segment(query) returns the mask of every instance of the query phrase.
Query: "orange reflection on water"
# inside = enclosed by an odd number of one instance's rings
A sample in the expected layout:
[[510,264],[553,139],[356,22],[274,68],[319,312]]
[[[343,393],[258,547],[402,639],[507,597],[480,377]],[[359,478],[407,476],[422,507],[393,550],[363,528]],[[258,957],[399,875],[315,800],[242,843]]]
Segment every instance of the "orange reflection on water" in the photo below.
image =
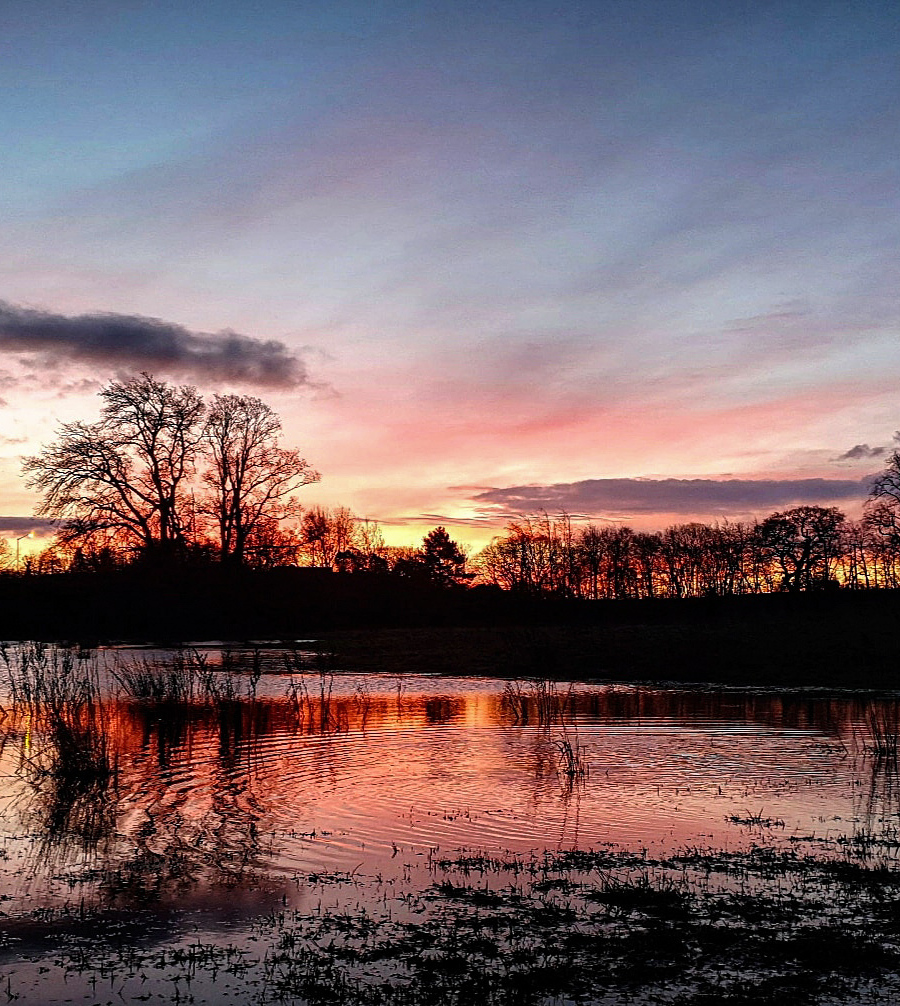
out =
[[[33,727],[33,746],[44,748],[42,774],[28,774],[36,756],[25,749],[30,720],[7,708],[2,756],[5,844],[16,856],[5,864],[4,891],[22,895],[22,862],[27,863],[29,897],[59,897],[53,875],[102,863],[96,886],[109,892],[156,885],[155,893],[222,880],[233,883],[312,870],[398,870],[406,857],[466,848],[527,850],[618,843],[631,847],[728,846],[847,835],[895,814],[893,790],[878,778],[859,738],[868,705],[862,698],[724,693],[582,685],[570,688],[461,679],[309,678],[272,680],[266,695],[184,704],[105,700],[102,745],[111,773],[88,786],[69,779],[46,729]],[[558,760],[565,741],[583,752],[584,776],[567,777]]]

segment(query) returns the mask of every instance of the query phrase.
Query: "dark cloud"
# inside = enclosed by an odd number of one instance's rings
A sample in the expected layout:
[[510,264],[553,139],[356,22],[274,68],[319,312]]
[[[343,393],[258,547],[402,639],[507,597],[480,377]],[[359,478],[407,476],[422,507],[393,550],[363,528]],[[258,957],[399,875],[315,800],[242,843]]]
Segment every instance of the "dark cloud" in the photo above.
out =
[[720,514],[725,515],[800,504],[829,504],[842,501],[860,501],[868,495],[870,477],[858,480],[814,479],[777,480],[715,479],[599,479],[543,486],[537,485],[490,489],[473,496],[476,502],[503,509],[509,513],[533,513],[538,511],[579,513],[594,516],[606,514]]
[[294,387],[311,384],[303,361],[291,353],[283,343],[271,340],[267,341],[229,331],[214,334],[196,333],[176,324],[149,317],[104,313],[68,316],[24,308],[0,300],[0,350],[43,354],[53,359],[64,358],[190,374],[211,379],[271,386]]
[[846,460],[853,460],[877,458],[882,456],[887,452],[887,447],[882,446],[878,447],[871,447],[867,444],[857,444],[849,450],[838,456],[835,460],[841,461]]
[[33,530],[37,534],[55,533],[58,526],[57,521],[47,519],[21,516],[0,517],[0,533],[19,535],[26,535]]

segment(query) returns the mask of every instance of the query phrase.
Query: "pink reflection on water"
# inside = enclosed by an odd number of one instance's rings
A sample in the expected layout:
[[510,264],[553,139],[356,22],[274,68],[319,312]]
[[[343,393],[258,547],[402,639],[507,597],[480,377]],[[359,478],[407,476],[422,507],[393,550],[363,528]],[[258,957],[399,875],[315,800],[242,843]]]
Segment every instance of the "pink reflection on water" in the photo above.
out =
[[[867,755],[861,732],[867,706],[865,699],[577,685],[556,687],[552,703],[524,682],[516,700],[502,682],[469,679],[333,677],[310,676],[298,691],[296,679],[270,679],[263,697],[171,706],[107,700],[104,723],[117,775],[102,793],[59,792],[28,777],[25,767],[43,738],[9,710],[2,760],[4,849],[0,893],[47,904],[72,897],[73,876],[81,894],[106,897],[203,898],[210,884],[252,891],[295,875],[338,871],[386,877],[462,848],[490,851],[588,848],[607,843],[662,853],[687,846],[727,849],[802,841],[849,839],[860,832],[897,827],[892,774]],[[566,738],[583,750],[585,777],[567,778],[559,769],[559,743]]]

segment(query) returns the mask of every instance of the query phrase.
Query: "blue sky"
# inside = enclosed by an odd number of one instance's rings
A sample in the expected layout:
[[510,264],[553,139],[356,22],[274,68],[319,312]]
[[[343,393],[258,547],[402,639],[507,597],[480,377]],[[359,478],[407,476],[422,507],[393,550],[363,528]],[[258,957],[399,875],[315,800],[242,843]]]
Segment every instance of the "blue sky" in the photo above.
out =
[[[33,3],[0,16],[0,299],[0,514],[27,515],[36,500],[21,486],[19,459],[52,438],[56,422],[97,414],[96,390],[110,379],[141,368],[202,389],[258,393],[282,414],[287,436],[324,475],[306,501],[345,504],[410,540],[439,519],[473,541],[483,541],[512,511],[547,499],[546,487],[573,485],[584,513],[646,525],[684,515],[683,492],[667,511],[658,484],[646,502],[592,491],[605,480],[695,479],[698,518],[723,515],[723,494],[703,487],[724,480],[779,482],[796,501],[859,505],[849,486],[879,467],[879,453],[844,456],[857,444],[883,450],[900,424],[900,309],[898,305],[900,10],[894,3],[387,3],[381,4]],[[203,353],[160,354],[138,344],[148,318],[194,339],[235,331],[250,354],[276,342],[292,378],[273,382],[265,368],[223,372]],[[135,341],[85,351],[85,318],[101,316]],[[730,517],[759,513],[765,492],[727,495]],[[810,479],[835,480],[812,500]]]

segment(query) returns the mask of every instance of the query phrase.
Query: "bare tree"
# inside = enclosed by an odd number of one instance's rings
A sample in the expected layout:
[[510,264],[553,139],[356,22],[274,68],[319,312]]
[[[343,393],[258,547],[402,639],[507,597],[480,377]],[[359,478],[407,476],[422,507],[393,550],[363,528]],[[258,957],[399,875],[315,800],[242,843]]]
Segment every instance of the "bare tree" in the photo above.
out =
[[332,569],[339,554],[356,548],[359,543],[357,532],[357,520],[348,508],[344,507],[331,508],[316,506],[307,510],[303,516],[301,532],[304,548],[310,565]]
[[282,448],[279,444],[282,423],[270,407],[257,398],[232,395],[218,395],[213,398],[203,430],[203,439],[208,452],[210,464],[204,476],[209,492],[206,510],[215,519],[221,560],[242,564],[256,534],[271,538],[272,526],[289,516],[299,516],[299,507],[290,496],[301,486],[318,481],[320,476],[295,450]]
[[112,535],[125,546],[135,546],[146,552],[156,549],[167,551],[184,543],[185,529],[182,512],[188,497],[186,487],[193,473],[204,403],[193,387],[173,387],[145,373],[136,378],[111,384],[99,392],[105,403],[98,423],[75,422],[62,425],[55,442],[24,462],[28,485],[44,493],[38,514],[63,521],[62,537],[72,540]]
[[873,502],[879,502],[887,506],[895,514],[895,525],[900,512],[900,449],[893,451],[889,457],[883,472],[875,478],[870,489],[869,500]]
[[369,518],[357,518],[355,527],[358,549],[366,558],[378,557],[382,556],[386,546],[382,530],[378,522]]

